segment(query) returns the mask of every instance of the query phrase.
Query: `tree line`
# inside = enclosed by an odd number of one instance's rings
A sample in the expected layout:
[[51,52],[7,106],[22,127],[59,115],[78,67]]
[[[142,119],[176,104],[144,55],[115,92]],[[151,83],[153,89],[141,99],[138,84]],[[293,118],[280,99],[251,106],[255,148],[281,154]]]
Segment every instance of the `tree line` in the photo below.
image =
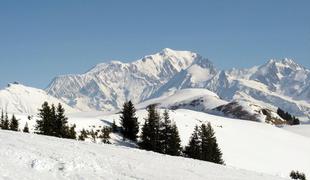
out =
[[[17,119],[14,114],[12,116],[10,120],[8,117],[7,111],[5,114],[2,110],[0,120],[0,129],[5,130],[17,131],[21,130],[19,128],[19,123]],[[26,123],[22,131],[26,133],[30,133],[29,132],[28,124]]]
[[[138,120],[135,114],[136,111],[131,101],[127,101],[123,106],[120,117],[121,132],[124,139],[128,139],[137,143],[141,149],[143,149],[160,153],[176,156],[182,156],[202,160],[208,161],[220,164],[224,164],[221,151],[218,146],[214,131],[210,123],[206,124],[208,125],[202,124],[200,127],[196,126],[187,146],[184,148],[182,148],[179,133],[177,127],[175,123],[171,121],[169,114],[167,110],[165,110],[162,118],[155,105],[151,105],[147,107],[147,112],[148,114],[141,129],[140,139],[138,142],[139,125]],[[117,129],[115,123],[113,123],[114,129]]]
[[[201,125],[200,127],[196,126],[188,144],[185,148],[182,147],[178,129],[175,123],[170,118],[168,110],[165,110],[162,116],[154,104],[147,107],[147,112],[148,114],[142,127],[140,135],[138,135],[140,129],[137,116],[136,118],[136,110],[132,102],[129,101],[124,103],[120,117],[120,123],[121,127],[116,126],[115,121],[113,123],[111,127],[104,127],[100,130],[88,130],[82,129],[77,137],[77,131],[75,131],[76,125],[68,125],[68,119],[65,115],[65,110],[60,103],[57,107],[53,104],[49,105],[48,102],[44,102],[39,110],[37,121],[36,119],[35,133],[43,135],[52,136],[61,138],[76,139],[83,141],[88,138],[93,142],[97,142],[98,137],[104,143],[110,143],[110,132],[120,132],[122,135],[124,140],[128,139],[134,142],[142,149],[175,156],[181,156],[223,164],[222,155],[217,143],[215,135],[210,123]],[[14,114],[10,120],[9,119],[7,114],[2,112],[0,125],[1,129],[19,131],[19,124]],[[26,123],[23,132],[29,132],[28,124]]]
[[277,114],[283,119],[290,125],[296,125],[300,124],[300,120],[294,116],[287,112],[286,112],[280,108],[277,109]]

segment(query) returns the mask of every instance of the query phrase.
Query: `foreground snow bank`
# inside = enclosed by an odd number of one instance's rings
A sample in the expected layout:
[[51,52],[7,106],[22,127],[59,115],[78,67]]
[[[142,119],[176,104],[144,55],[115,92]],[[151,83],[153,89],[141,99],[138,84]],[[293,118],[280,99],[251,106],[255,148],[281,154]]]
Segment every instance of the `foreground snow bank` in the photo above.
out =
[[276,180],[282,178],[252,172],[244,170],[239,170],[206,162],[199,161],[180,157],[173,157],[145,151],[129,148],[111,145],[102,145],[55,138],[30,134],[26,134],[0,130],[0,139],[1,143],[0,150],[0,179],[32,179],[109,179],[152,179],[156,180],[161,179],[208,179],[225,180],[229,179],[248,180],[248,179],[255,180],[261,179],[266,180]]

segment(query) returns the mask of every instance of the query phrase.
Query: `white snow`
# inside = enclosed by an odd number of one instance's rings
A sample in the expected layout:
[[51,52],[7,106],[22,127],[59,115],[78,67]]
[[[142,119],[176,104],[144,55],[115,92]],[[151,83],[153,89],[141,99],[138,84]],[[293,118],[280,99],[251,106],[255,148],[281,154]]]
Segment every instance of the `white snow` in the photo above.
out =
[[0,130],[0,137],[1,141],[0,152],[0,179],[7,180],[14,180],[21,179],[25,180],[42,179],[57,179],[61,180],[104,179],[111,180],[118,179],[135,180],[139,179],[152,180],[164,179],[167,180],[193,179],[198,180],[212,179],[217,180],[249,180],[280,180],[280,177],[272,176],[239,169],[232,168],[201,161],[176,157],[168,156],[136,149],[123,147],[112,145],[97,144],[85,142],[81,142],[31,134],[18,133]]
[[285,129],[289,131],[293,132],[297,134],[299,134],[303,136],[308,137],[310,138],[310,124],[302,124],[300,125],[288,126],[284,126],[283,129]]
[[[178,127],[183,147],[187,144],[195,125],[199,125],[210,121],[215,130],[219,145],[223,153],[223,159],[228,166],[284,177],[288,177],[290,170],[298,170],[305,173],[310,176],[310,153],[310,138],[288,131],[288,130],[267,124],[228,118],[217,116],[195,111],[182,109],[169,111],[171,119],[175,122]],[[77,130],[86,129],[99,129],[103,126],[110,125],[115,120],[116,124],[119,124],[119,114],[78,113],[69,115],[69,124],[77,124]],[[142,127],[144,120],[147,116],[146,110],[138,110],[137,114],[140,125]],[[114,134],[112,137],[112,142],[121,145],[127,146],[129,144],[123,144],[120,137]],[[16,116],[20,119],[21,128],[25,123],[26,117]],[[30,126],[34,124],[34,120],[27,121]]]
[[32,115],[37,114],[39,109],[44,102],[45,101],[49,102],[50,104],[54,103],[52,104],[58,105],[60,102],[68,113],[76,112],[78,111],[74,109],[62,101],[50,95],[49,95],[44,91],[40,89],[29,87],[19,84],[10,84],[4,89],[0,90],[0,109],[4,111],[4,112],[13,113]]
[[[172,89],[162,95],[162,96],[145,101],[136,105],[136,108],[139,109],[145,108],[149,105],[152,104],[156,104],[160,107],[163,107],[168,108],[174,106],[182,106],[182,108],[184,108],[188,107],[189,109],[201,111],[202,110],[209,110],[219,106],[228,103],[225,101],[220,99],[217,94],[214,93],[206,89],[196,88],[189,88],[187,89],[178,90]],[[199,101],[198,104],[190,104],[195,100]]]

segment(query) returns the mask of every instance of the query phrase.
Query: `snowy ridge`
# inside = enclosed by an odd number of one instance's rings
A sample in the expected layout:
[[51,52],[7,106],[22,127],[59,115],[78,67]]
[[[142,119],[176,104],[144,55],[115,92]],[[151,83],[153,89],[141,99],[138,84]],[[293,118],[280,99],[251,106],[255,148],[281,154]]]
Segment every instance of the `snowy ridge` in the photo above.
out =
[[38,113],[38,110],[44,102],[45,101],[49,102],[51,104],[56,104],[61,103],[67,112],[70,113],[76,112],[78,111],[74,109],[62,101],[52,96],[47,94],[44,90],[34,88],[25,86],[20,84],[9,84],[5,89],[1,90],[0,91],[0,109],[1,109],[6,112],[11,113],[33,115]]
[[131,100],[136,103],[141,101],[149,97],[161,86],[167,82],[170,78],[183,69],[188,67],[194,61],[202,59],[198,54],[187,51],[175,51],[167,48],[153,55],[150,55],[131,63],[124,63],[117,61],[113,61],[109,63],[105,63],[99,64],[89,71],[84,74],[78,75],[59,76],[54,79],[46,90],[49,94],[62,99],[70,105],[77,108],[85,111],[94,110],[101,110],[108,111],[120,108],[124,101]]
[[310,112],[310,70],[299,65],[290,59],[276,60],[270,60],[265,64],[247,69],[233,69],[225,71],[218,71],[208,59],[202,57],[196,53],[188,51],[178,51],[166,48],[160,52],[152,55],[147,56],[131,63],[123,63],[119,61],[112,61],[108,63],[99,64],[84,74],[60,76],[54,79],[46,90],[50,94],[61,99],[70,105],[83,111],[99,110],[100,111],[111,111],[120,109],[124,101],[131,100],[135,103],[140,103],[146,100],[160,97],[167,92],[177,90],[188,88],[205,88],[214,92],[227,101],[237,101],[240,99],[249,101],[250,99],[256,102],[262,102],[275,109],[279,107],[297,116],[307,116]]
[[227,104],[228,102],[220,99],[216,94],[206,89],[194,88],[187,88],[189,89],[173,90],[171,89],[160,97],[148,100],[145,101],[136,105],[137,110],[138,109],[145,109],[148,105],[155,104],[157,105],[157,107],[173,109],[180,109],[178,108],[189,109],[199,111],[207,112],[207,111],[224,104]]

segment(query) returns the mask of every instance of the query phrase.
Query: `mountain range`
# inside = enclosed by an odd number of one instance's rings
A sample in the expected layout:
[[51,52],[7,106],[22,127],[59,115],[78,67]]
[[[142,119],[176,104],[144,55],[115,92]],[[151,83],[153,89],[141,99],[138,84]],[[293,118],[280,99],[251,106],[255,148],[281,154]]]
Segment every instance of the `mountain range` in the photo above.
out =
[[[278,107],[297,116],[306,116],[310,114],[310,70],[296,63],[292,59],[270,60],[262,65],[246,69],[218,70],[211,61],[194,52],[186,51],[178,51],[166,48],[159,52],[128,63],[123,63],[115,60],[97,65],[83,74],[72,74],[55,77],[45,90],[45,91],[20,85],[12,84],[4,90],[0,90],[1,108],[15,113],[34,113],[44,100],[52,99],[54,103],[67,104],[66,108],[70,111],[112,111],[121,109],[123,102],[130,100],[141,107],[149,102],[167,102],[163,106],[171,108],[182,108],[197,109],[201,111],[215,110],[217,105],[233,104],[258,114],[265,108],[275,112]],[[169,98],[175,103],[168,103],[168,99],[164,98]],[[36,102],[32,102],[28,99],[37,100]],[[188,97],[187,101],[184,97]]]
[[152,55],[146,56],[130,63],[123,63],[119,61],[113,61],[96,65],[95,67],[83,74],[69,75],[58,76],[52,81],[46,90],[49,94],[62,100],[71,106],[82,111],[96,110],[105,111],[110,111],[120,109],[124,101],[132,100],[135,104],[146,100],[159,97],[167,92],[188,88],[203,88],[215,92],[222,99],[228,101],[236,101],[240,100],[254,102],[273,109],[279,107],[298,116],[308,115],[310,111],[310,70],[296,63],[292,59],[275,60],[271,60],[264,64],[247,69],[218,70],[211,61],[194,52],[186,51],[178,51],[166,48],[160,52]]

